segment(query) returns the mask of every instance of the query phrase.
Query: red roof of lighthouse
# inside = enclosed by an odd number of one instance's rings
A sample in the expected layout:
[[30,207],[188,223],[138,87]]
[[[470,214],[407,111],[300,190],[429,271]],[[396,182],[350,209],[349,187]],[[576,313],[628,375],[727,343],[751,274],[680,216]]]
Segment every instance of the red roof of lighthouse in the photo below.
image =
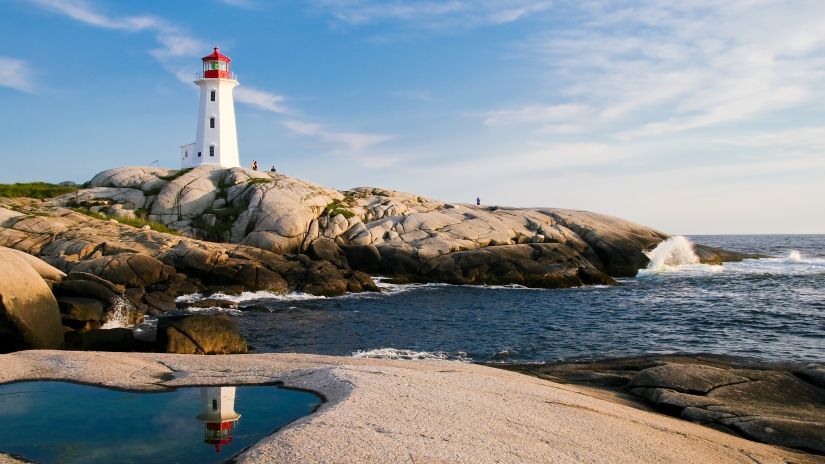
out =
[[213,47],[213,53],[202,58],[202,61],[209,61],[216,60],[229,62],[232,60],[228,56],[221,54],[218,47]]

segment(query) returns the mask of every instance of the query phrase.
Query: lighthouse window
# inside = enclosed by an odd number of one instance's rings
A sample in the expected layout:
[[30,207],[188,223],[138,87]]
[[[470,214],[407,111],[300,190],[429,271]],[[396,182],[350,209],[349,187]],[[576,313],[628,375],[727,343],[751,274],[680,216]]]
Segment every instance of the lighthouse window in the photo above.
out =
[[202,156],[202,152],[199,151],[197,155],[199,157],[201,157]]
[[212,408],[213,410],[217,410],[218,408],[218,403],[216,399],[212,399]]
[[215,128],[215,117],[210,117],[209,121],[210,127],[211,128]]
[[214,146],[210,146],[209,149],[209,154],[210,156],[214,156],[215,147]]
[[212,102],[216,101],[216,92],[215,90],[211,90],[210,95],[210,99]]

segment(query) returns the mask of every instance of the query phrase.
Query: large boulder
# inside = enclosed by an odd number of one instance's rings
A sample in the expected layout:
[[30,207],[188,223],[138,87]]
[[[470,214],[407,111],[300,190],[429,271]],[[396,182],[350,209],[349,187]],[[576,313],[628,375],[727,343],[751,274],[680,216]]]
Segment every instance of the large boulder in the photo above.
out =
[[165,265],[157,259],[142,253],[125,252],[87,260],[78,263],[72,270],[93,274],[103,278],[113,283],[134,287],[141,286],[148,286],[168,278],[176,271],[170,266]]
[[328,238],[319,238],[311,243],[308,250],[308,255],[315,259],[328,261],[339,267],[344,268],[349,267],[346,255],[334,241]]
[[494,285],[517,284],[531,287],[562,288],[587,284],[614,284],[613,280],[576,253],[559,244],[525,244],[496,246],[441,255],[426,262],[423,274],[435,281],[457,284],[481,284]]
[[240,334],[236,323],[227,315],[199,315],[168,317],[158,319],[157,338],[157,349],[162,352],[188,354],[222,354],[243,353],[247,352],[247,346]]
[[13,253],[3,252],[0,256],[0,352],[5,352],[22,349],[59,349],[63,343],[63,332],[58,305],[49,287],[35,269],[25,260]]
[[2,253],[10,253],[15,255],[22,259],[38,273],[43,279],[58,282],[65,278],[66,274],[53,266],[38,258],[29,254],[12,248],[8,248],[0,246],[0,257]]
[[756,369],[734,369],[695,364],[668,363],[664,365],[643,369],[633,377],[627,386],[631,392],[650,401],[663,411],[693,421],[726,429],[758,441],[825,454],[825,417],[822,413],[825,408],[825,389],[785,370]]

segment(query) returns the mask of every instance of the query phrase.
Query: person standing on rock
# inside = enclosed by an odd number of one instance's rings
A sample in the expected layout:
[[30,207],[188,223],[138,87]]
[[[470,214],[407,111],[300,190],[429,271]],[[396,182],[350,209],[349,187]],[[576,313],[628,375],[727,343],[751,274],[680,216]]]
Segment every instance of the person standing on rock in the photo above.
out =
[[272,173],[276,172],[276,169],[274,165],[273,165],[270,170],[270,172],[274,172]]
[[253,160],[252,165],[252,170],[257,171],[258,169],[257,161],[255,160]]
[[477,206],[480,206],[480,197],[478,197],[477,196],[476,201]]

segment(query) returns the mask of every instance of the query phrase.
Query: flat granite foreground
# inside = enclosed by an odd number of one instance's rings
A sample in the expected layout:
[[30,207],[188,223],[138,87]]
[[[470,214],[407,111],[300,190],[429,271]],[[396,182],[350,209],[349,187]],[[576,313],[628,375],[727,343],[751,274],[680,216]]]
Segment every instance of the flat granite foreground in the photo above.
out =
[[688,422],[614,403],[604,392],[576,386],[564,385],[503,370],[459,362],[381,360],[294,354],[273,354],[204,356],[134,353],[68,352],[43,350],[0,355],[0,383],[41,379],[66,380],[125,389],[155,390],[188,385],[282,382],[285,386],[313,390],[327,399],[317,412],[296,421],[237,456],[237,463],[328,462],[481,462],[696,463],[824,463],[823,458],[752,442]]

